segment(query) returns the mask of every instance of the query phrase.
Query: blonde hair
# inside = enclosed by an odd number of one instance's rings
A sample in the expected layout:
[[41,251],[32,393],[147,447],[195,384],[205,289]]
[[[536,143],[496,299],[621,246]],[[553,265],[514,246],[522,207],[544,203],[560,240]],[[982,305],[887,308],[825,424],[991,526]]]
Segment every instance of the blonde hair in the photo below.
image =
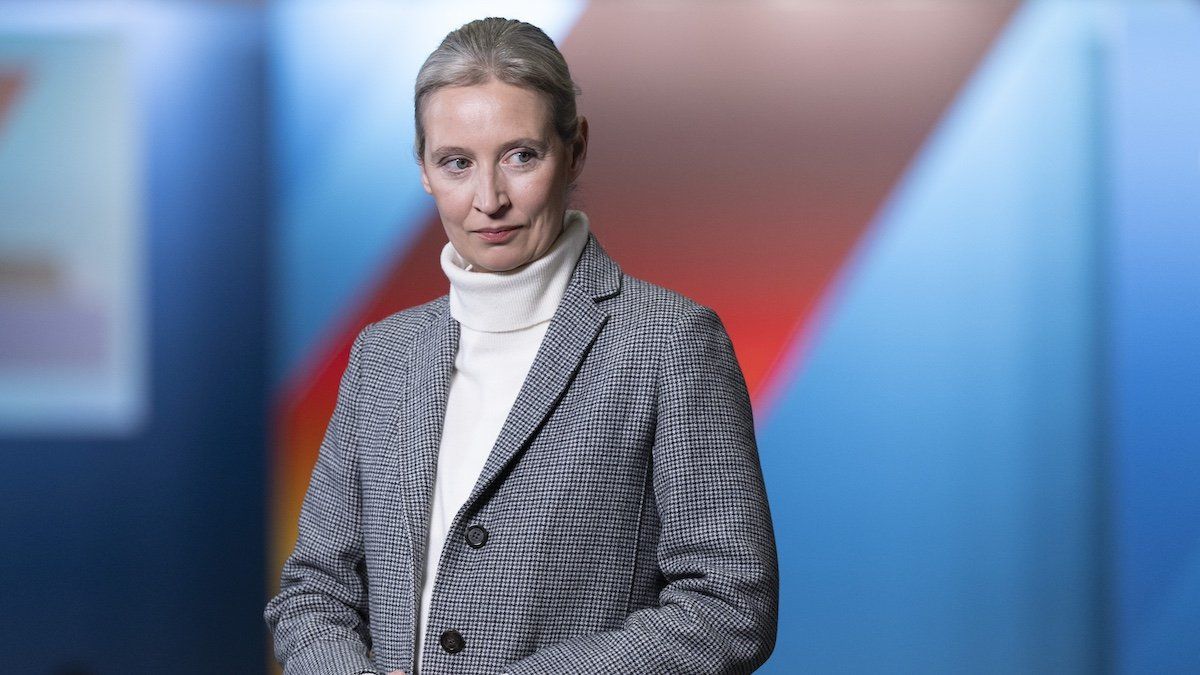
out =
[[481,84],[493,79],[509,84],[536,90],[547,97],[556,131],[564,141],[570,143],[575,139],[579,127],[575,98],[580,92],[572,79],[565,60],[551,39],[537,26],[517,20],[492,17],[473,21],[449,33],[425,61],[417,75],[414,94],[415,140],[414,151],[418,162],[422,162],[425,145],[425,133],[422,121],[422,110],[429,95],[441,88]]

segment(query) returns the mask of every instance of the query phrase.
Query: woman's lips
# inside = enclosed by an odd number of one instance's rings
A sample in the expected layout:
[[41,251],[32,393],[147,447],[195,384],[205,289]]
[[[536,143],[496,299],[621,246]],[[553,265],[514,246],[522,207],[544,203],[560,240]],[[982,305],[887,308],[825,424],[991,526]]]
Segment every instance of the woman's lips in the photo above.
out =
[[514,233],[520,229],[520,226],[511,226],[502,228],[490,228],[473,231],[474,234],[478,235],[485,241],[492,243],[502,243],[514,236]]

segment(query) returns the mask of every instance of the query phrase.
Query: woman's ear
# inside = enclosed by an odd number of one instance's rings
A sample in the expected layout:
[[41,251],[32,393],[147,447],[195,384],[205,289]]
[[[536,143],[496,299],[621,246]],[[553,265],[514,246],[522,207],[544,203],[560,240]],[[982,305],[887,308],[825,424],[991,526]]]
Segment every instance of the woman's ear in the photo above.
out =
[[588,140],[588,122],[586,117],[579,116],[578,127],[576,136],[571,146],[571,161],[569,175],[569,182],[574,182],[582,172],[586,160]]
[[423,160],[418,160],[418,164],[420,171],[421,182],[425,191],[432,196],[432,190],[428,175],[427,174],[426,164]]

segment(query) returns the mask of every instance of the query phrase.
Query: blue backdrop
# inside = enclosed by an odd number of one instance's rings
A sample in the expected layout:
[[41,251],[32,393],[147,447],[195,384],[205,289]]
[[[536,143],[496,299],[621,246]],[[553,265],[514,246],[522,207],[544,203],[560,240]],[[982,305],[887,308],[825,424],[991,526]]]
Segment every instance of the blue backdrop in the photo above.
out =
[[[1200,3],[1189,0],[1091,3],[1048,0],[1021,4],[908,168],[822,302],[812,342],[790,359],[787,379],[759,434],[783,565],[780,643],[765,672],[1069,672],[1200,673],[1200,280]],[[405,245],[415,185],[389,192],[386,176],[405,174],[408,154],[388,160],[363,148],[396,113],[408,125],[406,92],[375,92],[356,76],[383,59],[415,59],[426,49],[393,44],[371,14],[396,8],[387,2],[109,3],[0,1],[0,41],[72,34],[114,35],[126,46],[141,159],[141,255],[146,339],[146,418],[133,433],[22,434],[0,428],[0,603],[8,619],[0,637],[0,670],[7,672],[263,672],[269,649],[260,614],[269,586],[266,521],[269,424],[278,377],[319,335],[318,312],[337,313],[338,298],[361,288],[369,274],[297,277],[319,242],[345,241],[345,257],[380,256]],[[550,4],[537,9],[566,36],[581,3]],[[287,303],[299,288],[312,289],[313,306]],[[345,100],[363,104],[360,116],[343,118]],[[380,142],[406,152],[404,135]],[[412,6],[414,22],[434,10]],[[341,236],[362,222],[362,238]]]

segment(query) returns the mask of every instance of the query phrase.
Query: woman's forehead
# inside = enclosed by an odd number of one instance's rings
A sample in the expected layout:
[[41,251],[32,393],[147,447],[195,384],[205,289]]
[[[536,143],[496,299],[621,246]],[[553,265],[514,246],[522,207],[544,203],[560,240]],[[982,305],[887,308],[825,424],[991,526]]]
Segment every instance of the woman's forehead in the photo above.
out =
[[469,144],[500,144],[512,139],[523,138],[545,139],[553,130],[549,103],[539,91],[491,80],[483,84],[442,88],[430,93],[422,113],[428,144],[432,147],[448,144],[458,146]]

